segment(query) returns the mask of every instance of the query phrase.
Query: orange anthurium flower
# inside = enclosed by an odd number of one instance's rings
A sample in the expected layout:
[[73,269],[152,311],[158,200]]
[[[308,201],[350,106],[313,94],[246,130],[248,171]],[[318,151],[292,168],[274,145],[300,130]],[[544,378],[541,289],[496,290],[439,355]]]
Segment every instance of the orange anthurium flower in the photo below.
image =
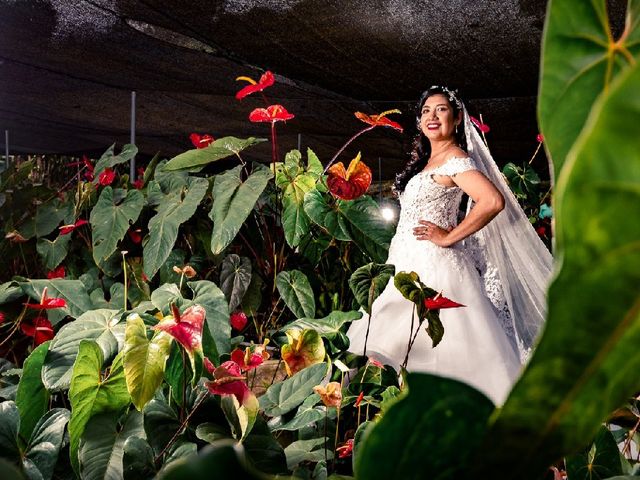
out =
[[351,161],[346,171],[342,161],[331,166],[328,170],[328,175],[327,184],[330,192],[335,196],[344,200],[352,200],[361,196],[366,192],[370,185],[372,180],[372,173],[370,169],[367,165],[360,161],[361,156],[360,153]]
[[287,111],[285,107],[275,104],[277,105],[271,105],[265,109],[266,108],[257,108],[252,111],[249,116],[249,120],[254,123],[259,122],[269,122],[274,123],[278,121],[286,121],[294,118],[295,116]]
[[257,82],[251,78],[245,76],[237,77],[236,80],[242,80],[246,81],[250,83],[250,85],[246,86],[236,93],[236,99],[240,100],[247,96],[256,92],[262,91],[266,88],[273,85],[275,81],[273,73],[267,70],[261,77],[259,81]]
[[401,111],[397,109],[392,109],[394,110],[389,110],[376,115],[367,115],[361,112],[355,112],[355,116],[360,120],[370,125],[375,126],[381,126],[390,127],[402,132],[404,128],[396,122],[389,120],[386,116],[392,113],[401,113]]
[[289,342],[281,347],[281,357],[284,361],[287,374],[292,376],[299,371],[309,366],[323,361],[326,353],[322,339],[318,333],[312,329],[298,330],[300,329],[290,329],[285,332]]
[[341,403],[342,399],[341,383],[333,381],[335,382],[329,382],[326,386],[318,385],[313,387],[313,391],[319,395],[320,395],[322,401],[326,407],[339,407]]
[[424,301],[424,305],[430,310],[436,310],[448,308],[455,308],[464,307],[465,305],[460,304],[443,296],[440,293],[432,298],[426,298]]

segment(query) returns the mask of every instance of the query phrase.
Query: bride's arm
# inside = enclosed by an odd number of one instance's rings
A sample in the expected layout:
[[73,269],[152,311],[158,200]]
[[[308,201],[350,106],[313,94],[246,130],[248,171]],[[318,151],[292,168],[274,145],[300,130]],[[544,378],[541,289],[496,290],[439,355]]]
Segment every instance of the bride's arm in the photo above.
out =
[[484,227],[504,208],[504,198],[494,185],[480,172],[476,170],[470,170],[447,178],[457,185],[476,203],[462,222],[450,231],[445,230],[430,222],[423,220],[419,221],[420,226],[414,228],[414,233],[419,240],[428,240],[440,246],[448,247],[464,239]]

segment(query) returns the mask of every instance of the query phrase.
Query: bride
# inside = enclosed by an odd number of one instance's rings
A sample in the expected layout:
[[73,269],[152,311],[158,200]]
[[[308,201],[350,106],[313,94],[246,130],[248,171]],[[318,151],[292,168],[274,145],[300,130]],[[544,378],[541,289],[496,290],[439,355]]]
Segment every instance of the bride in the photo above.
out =
[[[395,265],[396,271],[416,272],[423,283],[466,307],[439,311],[445,331],[442,341],[434,348],[425,330],[421,329],[411,349],[406,366],[408,370],[432,373],[457,379],[473,386],[484,393],[497,405],[502,405],[529,354],[543,323],[545,311],[545,292],[551,269],[551,255],[537,235],[509,188],[477,131],[456,92],[441,86],[433,86],[423,93],[418,105],[418,131],[411,159],[396,179],[393,190],[400,196],[401,212],[396,232],[392,240],[387,263]],[[392,279],[373,305],[369,333],[367,337],[367,318],[354,322],[349,329],[350,351],[371,356],[398,369],[405,358],[412,322],[413,303],[403,297],[395,287]],[[467,216],[458,224],[458,213],[463,193],[470,197]]]

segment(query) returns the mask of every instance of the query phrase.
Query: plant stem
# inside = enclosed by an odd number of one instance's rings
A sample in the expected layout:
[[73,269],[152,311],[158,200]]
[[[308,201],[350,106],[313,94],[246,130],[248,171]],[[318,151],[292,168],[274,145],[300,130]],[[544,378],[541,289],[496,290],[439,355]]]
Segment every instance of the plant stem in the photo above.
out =
[[367,127],[362,130],[358,132],[347,141],[334,156],[331,160],[327,165],[323,171],[323,176],[327,171],[349,144],[353,142],[357,138],[361,135],[375,128],[377,126],[373,125],[368,127]]
[[325,464],[329,463],[328,462],[327,444],[328,436],[327,438],[328,422],[328,407],[325,407],[325,412],[324,433],[324,440],[325,438],[324,444],[324,448]]
[[[413,332],[415,313],[415,304],[412,309],[412,315],[411,322],[410,333],[407,351],[405,357],[403,361],[402,367],[405,368],[407,367],[409,354],[413,343]],[[419,330],[419,325],[418,328]]]
[[128,287],[128,283],[127,266],[125,257],[126,253],[125,251],[122,251],[123,264],[124,284],[124,305],[123,310],[127,312]]

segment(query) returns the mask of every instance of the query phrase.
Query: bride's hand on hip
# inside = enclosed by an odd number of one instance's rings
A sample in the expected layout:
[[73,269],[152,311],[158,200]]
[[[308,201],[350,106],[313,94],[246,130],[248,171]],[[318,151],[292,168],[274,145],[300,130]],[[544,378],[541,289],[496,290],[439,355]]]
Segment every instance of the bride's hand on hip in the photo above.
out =
[[449,233],[452,229],[452,227],[446,230],[431,222],[424,220],[419,220],[419,225],[413,228],[413,233],[418,240],[427,240],[441,247],[449,247],[450,245],[447,239]]

